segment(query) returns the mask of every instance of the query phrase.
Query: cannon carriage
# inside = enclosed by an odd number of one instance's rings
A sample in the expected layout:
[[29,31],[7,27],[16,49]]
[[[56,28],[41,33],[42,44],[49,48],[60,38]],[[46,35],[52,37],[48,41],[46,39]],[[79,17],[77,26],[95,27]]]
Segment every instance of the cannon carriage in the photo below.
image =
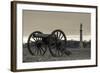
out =
[[[67,40],[65,35],[63,31],[58,29],[56,30],[55,30],[50,34],[45,34],[39,31],[36,31],[30,34],[27,42],[28,44],[28,49],[31,55],[36,55],[34,56],[40,55],[44,55],[46,52],[48,48],[52,56],[56,57],[59,56],[64,56],[62,55],[66,54],[66,42]],[[69,53],[71,52],[67,53],[67,55],[71,54]]]

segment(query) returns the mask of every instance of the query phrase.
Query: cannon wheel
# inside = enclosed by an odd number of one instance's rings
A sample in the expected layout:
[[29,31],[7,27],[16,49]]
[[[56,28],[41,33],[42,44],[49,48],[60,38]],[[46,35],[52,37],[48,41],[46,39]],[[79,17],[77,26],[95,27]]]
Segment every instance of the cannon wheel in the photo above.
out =
[[[51,41],[49,45],[49,49],[51,54],[53,55],[51,56],[57,56],[55,57],[59,56],[57,57],[61,56],[65,55],[64,54],[66,43],[66,37],[63,31],[62,31],[58,29],[59,30],[54,30],[51,35]],[[52,40],[52,37],[56,37],[54,38]]]
[[31,34],[30,35],[27,42],[28,44],[28,49],[31,55],[37,56],[38,55],[44,55],[46,51],[46,47],[41,44],[43,44],[42,39],[41,37],[35,37],[34,34],[43,34],[43,33],[39,31],[36,31]]

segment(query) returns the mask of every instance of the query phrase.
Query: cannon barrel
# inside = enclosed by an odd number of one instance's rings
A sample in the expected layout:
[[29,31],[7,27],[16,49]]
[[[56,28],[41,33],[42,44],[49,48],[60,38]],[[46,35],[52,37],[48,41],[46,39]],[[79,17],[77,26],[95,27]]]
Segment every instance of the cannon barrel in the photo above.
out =
[[49,36],[51,34],[33,34],[34,38],[35,37],[45,38]]

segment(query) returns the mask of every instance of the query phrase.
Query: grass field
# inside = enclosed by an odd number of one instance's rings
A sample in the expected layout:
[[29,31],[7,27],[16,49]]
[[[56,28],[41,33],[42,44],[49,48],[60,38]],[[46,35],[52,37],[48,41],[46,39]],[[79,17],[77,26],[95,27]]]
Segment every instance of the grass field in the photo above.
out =
[[54,57],[50,54],[49,50],[47,50],[44,56],[32,56],[29,52],[27,48],[23,48],[23,60],[24,64],[26,62],[38,62],[51,61],[55,61],[68,60],[77,60],[90,59],[91,57],[91,53],[90,48],[81,48],[83,49],[77,48],[66,48],[72,52],[72,54],[70,56],[64,55],[60,57]]

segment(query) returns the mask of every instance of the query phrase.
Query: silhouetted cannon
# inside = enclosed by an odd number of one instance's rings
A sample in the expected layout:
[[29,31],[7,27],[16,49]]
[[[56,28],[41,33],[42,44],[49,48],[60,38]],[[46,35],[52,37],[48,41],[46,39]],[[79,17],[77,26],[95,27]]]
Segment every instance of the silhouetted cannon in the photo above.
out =
[[39,31],[34,31],[36,32],[31,33],[28,39],[28,43],[27,41],[28,45],[28,49],[31,55],[44,55],[47,50],[48,47],[49,49],[49,50],[52,56],[61,56],[65,54],[70,55],[70,52],[68,51],[66,51],[66,40],[67,42],[66,37],[63,31],[58,29],[56,30],[55,30],[50,34],[45,34]]

